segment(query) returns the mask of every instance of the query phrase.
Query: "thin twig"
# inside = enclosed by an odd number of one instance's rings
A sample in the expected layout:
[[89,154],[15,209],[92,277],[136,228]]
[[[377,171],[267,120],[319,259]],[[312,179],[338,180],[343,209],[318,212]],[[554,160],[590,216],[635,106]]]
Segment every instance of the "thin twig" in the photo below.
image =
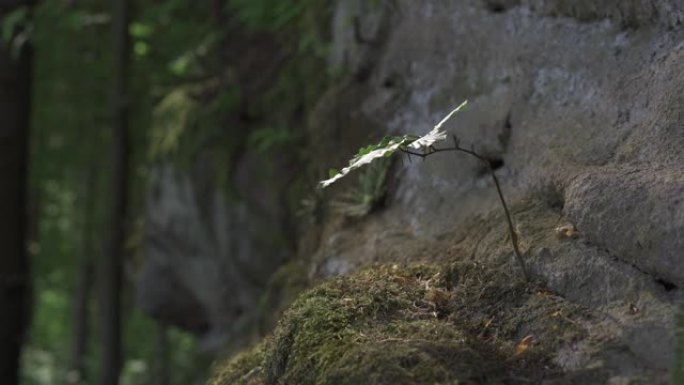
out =
[[511,216],[505,200],[497,177],[489,162],[487,162],[487,166],[490,173],[494,181],[502,206],[504,209],[508,224],[511,241],[514,251],[517,260],[523,272],[523,274],[526,280],[529,281],[529,277],[527,271],[525,263],[519,249],[517,233],[515,231]]
[[512,218],[503,194],[501,188],[499,181],[491,165],[490,161],[473,150],[460,147],[458,140],[456,136],[452,136],[454,143],[454,147],[442,148],[436,148],[431,146],[423,153],[411,151],[405,148],[399,149],[403,152],[409,155],[414,155],[423,158],[436,153],[448,151],[462,152],[470,155],[481,161],[486,167],[494,182],[500,201],[505,213],[508,224],[509,235],[516,259],[522,270],[525,280],[529,281],[529,277],[525,263],[519,249],[518,238],[513,223]]
[[417,156],[421,158],[424,158],[435,153],[449,151],[454,151],[458,149],[456,148],[438,148],[430,147],[427,151],[422,153],[418,152],[414,152],[409,150],[405,148],[400,148],[400,151],[409,155],[412,155]]

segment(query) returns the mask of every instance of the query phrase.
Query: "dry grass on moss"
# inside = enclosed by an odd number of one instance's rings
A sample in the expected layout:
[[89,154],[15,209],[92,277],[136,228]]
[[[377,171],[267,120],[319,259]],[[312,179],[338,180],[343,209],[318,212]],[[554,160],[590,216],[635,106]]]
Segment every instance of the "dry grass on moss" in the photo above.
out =
[[[485,267],[470,262],[444,266],[419,265],[407,267],[381,266],[327,282],[306,292],[297,299],[281,320],[273,335],[249,352],[239,355],[218,368],[210,385],[246,384],[348,385],[355,384],[512,384],[533,382],[559,374],[551,360],[560,343],[571,343],[585,333],[578,321],[582,316],[581,309],[567,303],[534,285],[506,275],[503,267]],[[529,344],[525,350],[521,348],[520,341],[526,336]]]

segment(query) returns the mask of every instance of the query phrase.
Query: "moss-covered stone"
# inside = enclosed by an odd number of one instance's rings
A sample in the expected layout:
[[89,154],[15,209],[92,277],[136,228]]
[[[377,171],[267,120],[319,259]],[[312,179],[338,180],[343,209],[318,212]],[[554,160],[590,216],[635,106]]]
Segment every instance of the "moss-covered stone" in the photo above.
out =
[[214,370],[214,377],[209,381],[208,385],[238,384],[249,385],[256,385],[264,383],[264,372],[261,365],[264,359],[264,353],[265,341],[258,345],[235,356],[225,364],[217,365]]
[[576,319],[581,311],[535,285],[506,275],[500,268],[490,266],[486,268],[472,263],[461,263],[446,266],[423,265],[402,267],[396,265],[375,267],[350,276],[327,282],[306,292],[297,299],[281,320],[272,337],[250,352],[239,356],[218,367],[211,385],[246,384],[290,384],[305,385],[334,384],[511,384],[533,382],[558,375],[551,358],[560,343],[571,342],[584,333]]
[[291,261],[281,266],[271,275],[266,289],[263,295],[260,299],[258,313],[258,328],[261,333],[264,334],[272,330],[285,309],[296,299],[298,295],[310,285],[308,274],[304,264],[300,261]]

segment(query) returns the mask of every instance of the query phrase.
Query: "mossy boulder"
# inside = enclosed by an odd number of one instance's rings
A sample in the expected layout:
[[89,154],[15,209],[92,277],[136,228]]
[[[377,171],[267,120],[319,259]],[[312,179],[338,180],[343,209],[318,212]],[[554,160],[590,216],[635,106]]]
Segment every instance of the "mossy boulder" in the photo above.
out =
[[285,314],[272,336],[266,339],[253,349],[217,366],[211,385],[246,384],[287,384],[308,385],[331,384],[502,384],[533,383],[558,376],[562,373],[553,363],[552,356],[559,343],[569,342],[584,334],[575,318],[581,317],[580,310],[534,285],[504,274],[501,268],[485,268],[471,263],[461,263],[456,265],[380,266],[322,284],[302,294]]

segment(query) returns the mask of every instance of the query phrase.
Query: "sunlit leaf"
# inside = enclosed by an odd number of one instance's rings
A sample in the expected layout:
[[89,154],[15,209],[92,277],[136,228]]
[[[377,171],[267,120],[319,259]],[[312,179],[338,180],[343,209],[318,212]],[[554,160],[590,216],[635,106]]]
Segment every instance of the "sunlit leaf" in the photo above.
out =
[[329,179],[320,182],[319,186],[323,188],[327,187],[348,174],[352,171],[383,157],[389,157],[401,149],[426,150],[430,148],[436,142],[446,139],[447,135],[446,132],[441,130],[442,125],[465,106],[468,101],[465,101],[453,110],[443,119],[426,135],[422,137],[416,137],[407,135],[401,136],[385,136],[379,143],[360,148],[355,156],[350,162],[349,166],[344,168],[338,173],[329,176]]
[[405,144],[407,139],[403,138],[394,138],[387,146],[375,149],[367,152],[363,151],[364,155],[353,158],[350,162],[350,165],[342,169],[339,173],[328,179],[320,182],[320,187],[325,188],[348,174],[352,171],[370,163],[375,160],[392,154],[398,150],[401,146]]
[[408,145],[409,148],[418,150],[428,148],[435,143],[447,139],[447,132],[440,129],[455,113],[459,111],[466,106],[467,102],[466,100],[453,110],[435,126],[429,133],[424,136],[417,139]]

